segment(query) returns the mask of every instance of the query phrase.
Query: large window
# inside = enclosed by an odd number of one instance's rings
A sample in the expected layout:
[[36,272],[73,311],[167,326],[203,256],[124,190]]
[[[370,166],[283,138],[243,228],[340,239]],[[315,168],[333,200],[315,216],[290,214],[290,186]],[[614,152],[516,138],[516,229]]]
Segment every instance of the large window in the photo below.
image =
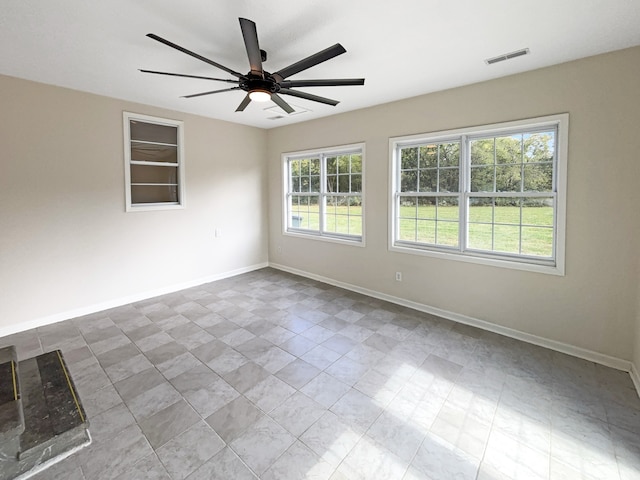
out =
[[320,238],[342,241],[363,242],[363,145],[353,145],[316,151],[298,152],[284,155],[285,189],[285,232],[292,234],[310,235]]
[[568,115],[556,115],[547,117],[467,129],[391,139],[390,144],[392,161],[391,250],[401,251],[558,274],[564,274],[564,225]]
[[161,209],[184,208],[184,167],[182,122],[124,112],[126,211],[132,211]]

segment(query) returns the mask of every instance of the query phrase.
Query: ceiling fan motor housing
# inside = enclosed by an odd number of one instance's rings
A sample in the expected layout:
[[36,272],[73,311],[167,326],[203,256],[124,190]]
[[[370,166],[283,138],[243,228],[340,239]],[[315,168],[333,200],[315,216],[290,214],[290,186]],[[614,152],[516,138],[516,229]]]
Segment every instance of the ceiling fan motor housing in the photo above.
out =
[[241,89],[248,92],[257,90],[266,91],[272,93],[277,93],[280,89],[279,85],[271,75],[265,72],[265,78],[255,75],[251,74],[247,75],[246,79],[241,79],[239,85]]

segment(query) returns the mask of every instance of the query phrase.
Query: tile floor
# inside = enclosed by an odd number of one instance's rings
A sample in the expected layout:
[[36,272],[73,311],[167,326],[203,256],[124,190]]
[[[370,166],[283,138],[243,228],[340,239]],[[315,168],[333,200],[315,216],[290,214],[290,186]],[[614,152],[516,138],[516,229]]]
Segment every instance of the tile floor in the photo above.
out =
[[640,479],[640,402],[628,374],[276,270],[266,269],[0,339],[0,344],[15,344],[22,359],[57,348],[62,348],[90,420],[94,444],[37,476],[36,480],[173,479],[320,479],[489,480],[518,479]]

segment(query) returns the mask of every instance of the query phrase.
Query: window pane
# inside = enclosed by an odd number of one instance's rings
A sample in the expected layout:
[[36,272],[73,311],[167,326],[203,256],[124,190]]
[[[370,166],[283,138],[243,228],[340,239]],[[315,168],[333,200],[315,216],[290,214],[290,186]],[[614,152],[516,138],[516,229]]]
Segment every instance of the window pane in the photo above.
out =
[[412,242],[416,241],[416,219],[399,219],[399,240],[408,241]]
[[418,178],[419,184],[419,192],[437,192],[438,169],[428,169],[426,170],[420,170]]
[[482,139],[471,141],[471,165],[485,165],[494,164],[494,143],[493,139]]
[[459,218],[459,212],[458,197],[438,197],[437,220],[452,220],[457,221]]
[[177,186],[157,186],[153,185],[149,186],[145,185],[131,185],[131,204],[166,203],[178,203],[179,199]]
[[353,174],[351,177],[351,187],[350,191],[356,193],[360,193],[362,190],[362,175],[360,174]]
[[547,192],[551,192],[553,183],[553,163],[542,163],[540,164],[526,164],[524,167],[524,191]]
[[349,213],[350,216],[362,216],[362,197],[358,196],[348,197]]
[[178,161],[177,146],[158,145],[145,143],[138,143],[132,140],[131,145],[131,160],[134,161],[158,162],[177,163]]
[[494,199],[490,198],[471,198],[469,201],[468,217],[470,222],[481,223],[493,223],[493,207]]
[[519,253],[520,245],[520,228],[516,226],[494,225],[494,251],[498,251],[508,253]]
[[300,174],[304,176],[306,176],[310,175],[310,161],[307,159],[305,159],[300,161]]
[[553,161],[555,148],[555,132],[550,131],[532,134],[524,134],[524,157],[523,161],[526,163],[531,162],[549,162]]
[[326,160],[326,171],[328,175],[331,174],[337,174],[338,170],[337,169],[337,158],[335,157],[327,157]]
[[417,200],[418,209],[417,207],[417,218],[424,219],[436,219],[436,205],[437,199],[433,197],[419,197]]
[[496,166],[496,192],[521,192],[521,167],[520,163],[515,165],[500,165]]
[[326,189],[328,193],[333,193],[337,192],[337,175],[333,174],[331,175],[327,175],[327,184]]
[[438,164],[438,145],[433,144],[433,145],[420,146],[420,157],[419,168],[437,168]]
[[311,175],[310,178],[310,192],[320,192],[320,176],[316,175]]
[[362,155],[360,154],[352,154],[351,157],[351,173],[362,173]]
[[522,163],[522,135],[513,135],[511,136],[499,137],[495,138],[495,148],[496,164],[517,164]]
[[133,184],[140,183],[178,184],[178,167],[147,166],[145,165],[131,165],[131,183]]
[[178,129],[174,126],[153,124],[137,120],[130,120],[130,131],[131,141],[135,140],[151,142],[164,143],[175,145],[177,144],[177,137]]
[[405,148],[401,149],[400,153],[401,159],[401,170],[418,169],[418,147],[412,147],[410,148]]
[[411,217],[409,218],[415,218],[417,212],[416,209],[417,203],[416,198],[412,197],[400,197],[399,201],[400,207],[400,212],[399,216],[403,218]]
[[457,141],[456,143],[448,143],[440,144],[439,149],[439,167],[460,166],[460,145]]
[[493,228],[492,224],[482,224],[470,223],[468,226],[468,240],[467,238],[468,247],[472,249],[490,251],[492,250]]
[[553,198],[535,198],[533,199],[523,199],[522,220],[523,225],[540,226],[552,227],[554,223],[554,203]]
[[362,218],[360,217],[354,217],[350,216],[349,219],[349,232],[347,232],[351,235],[357,235],[362,236]]
[[492,165],[488,166],[472,167],[471,170],[471,192],[494,192],[495,167]]
[[349,155],[342,155],[338,157],[338,173],[340,173],[345,174],[350,172],[350,159]]
[[401,177],[401,192],[418,192],[418,170],[408,170],[402,172]]
[[439,180],[439,192],[459,192],[459,168],[447,168],[445,169],[440,169]]
[[445,221],[437,221],[437,244],[440,245],[452,246],[453,247],[458,246],[459,234],[459,225],[457,222]]
[[291,227],[319,231],[319,219],[318,196],[297,196],[295,195],[291,197]]
[[338,175],[338,192],[347,193],[349,192],[350,188],[349,175]]
[[459,209],[457,197],[437,197],[437,229],[436,244],[456,247],[459,243]]
[[521,198],[495,198],[494,219],[494,223],[518,225],[520,224],[520,216],[521,212],[520,208]]
[[545,257],[552,257],[553,253],[553,228],[548,228],[522,227],[522,254]]
[[432,244],[432,245],[436,243],[436,222],[428,220],[417,220],[417,236],[416,241],[422,243],[428,244]]
[[328,232],[344,234],[349,234],[349,218],[348,197],[330,196],[326,200],[326,207],[325,230]]

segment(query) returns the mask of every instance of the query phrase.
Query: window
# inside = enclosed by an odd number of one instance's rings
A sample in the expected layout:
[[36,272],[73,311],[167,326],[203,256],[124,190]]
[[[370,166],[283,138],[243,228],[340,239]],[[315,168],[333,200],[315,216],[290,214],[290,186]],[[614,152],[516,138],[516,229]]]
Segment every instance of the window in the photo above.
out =
[[391,139],[390,144],[392,162],[391,250],[435,256],[460,260],[564,275],[564,234],[568,116],[564,114],[522,121]]
[[178,208],[184,208],[184,167],[182,122],[124,112],[126,210],[131,211]]
[[318,238],[337,241],[363,242],[363,145],[352,145],[317,151],[299,152],[283,155],[285,178],[285,232],[290,234],[314,236]]

